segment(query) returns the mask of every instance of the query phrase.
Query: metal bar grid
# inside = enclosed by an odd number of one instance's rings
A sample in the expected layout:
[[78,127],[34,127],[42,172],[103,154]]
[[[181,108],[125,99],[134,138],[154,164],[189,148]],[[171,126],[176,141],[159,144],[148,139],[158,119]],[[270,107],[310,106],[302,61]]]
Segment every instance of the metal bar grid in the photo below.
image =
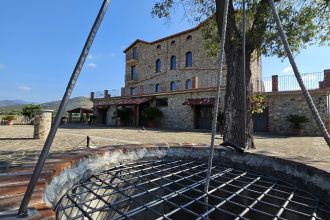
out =
[[[203,189],[207,170],[207,164],[199,161],[165,161],[159,160],[157,161],[140,161],[118,166],[94,175],[83,181],[67,192],[56,207],[57,219],[193,219],[317,219],[330,219],[330,208],[312,195],[300,190],[296,187],[278,179],[243,170],[220,164],[213,164],[209,192],[205,193]],[[209,203],[204,203],[206,196]]]

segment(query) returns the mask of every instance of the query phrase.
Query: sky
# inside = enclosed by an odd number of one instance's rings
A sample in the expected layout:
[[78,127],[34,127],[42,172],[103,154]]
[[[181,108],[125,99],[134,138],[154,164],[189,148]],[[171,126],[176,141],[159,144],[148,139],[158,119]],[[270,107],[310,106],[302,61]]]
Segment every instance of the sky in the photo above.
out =
[[[61,99],[64,93],[67,84],[95,18],[103,1],[89,0],[58,0],[54,1],[46,0],[26,0],[22,1],[0,0],[0,100],[7,99],[21,99],[27,101],[41,103]],[[151,10],[155,0],[136,1],[132,0],[112,0],[99,30],[75,88],[72,97],[81,96],[89,96],[91,91],[101,91],[105,89],[119,89],[124,85],[125,61],[123,50],[131,44],[137,38],[148,41],[152,41],[184,30],[195,26],[183,16],[183,10],[176,8],[170,22],[151,17]],[[299,68],[302,73],[315,72],[320,72],[326,69],[330,69],[330,62],[329,55],[330,47],[320,47],[314,46],[308,48],[296,57]],[[273,74],[282,75],[293,74],[288,61],[279,59],[275,57],[267,58],[263,57],[262,62],[263,77],[267,77]]]

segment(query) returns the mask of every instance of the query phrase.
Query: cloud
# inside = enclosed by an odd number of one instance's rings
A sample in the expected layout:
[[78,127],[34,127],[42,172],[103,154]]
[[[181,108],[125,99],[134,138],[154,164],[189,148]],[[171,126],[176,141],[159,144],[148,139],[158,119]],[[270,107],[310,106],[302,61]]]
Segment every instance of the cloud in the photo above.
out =
[[89,60],[95,59],[93,58],[95,57],[91,54],[89,54],[87,58]]
[[293,73],[293,70],[291,66],[285,68],[281,71],[284,73]]
[[24,91],[30,91],[33,89],[31,87],[25,86],[22,86],[18,87],[19,90]]
[[5,65],[1,63],[0,64],[0,69],[4,69],[5,67]]
[[87,66],[90,68],[96,68],[96,64],[91,62],[92,63],[88,63]]

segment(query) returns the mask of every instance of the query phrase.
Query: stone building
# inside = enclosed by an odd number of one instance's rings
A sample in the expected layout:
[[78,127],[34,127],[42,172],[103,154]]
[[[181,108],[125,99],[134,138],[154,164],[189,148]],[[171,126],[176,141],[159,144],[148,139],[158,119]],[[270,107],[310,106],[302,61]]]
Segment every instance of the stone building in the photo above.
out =
[[[135,41],[124,51],[126,58],[125,87],[122,89],[120,97],[110,97],[105,90],[104,98],[98,99],[93,99],[94,106],[99,122],[111,126],[117,125],[119,123],[115,115],[116,109],[126,107],[133,109],[134,116],[131,125],[136,126],[146,126],[146,121],[143,117],[142,110],[149,106],[156,106],[163,112],[163,116],[157,127],[167,128],[188,129],[210,129],[212,117],[212,108],[214,101],[216,81],[217,63],[217,59],[208,57],[202,34],[203,23],[193,28],[152,42],[143,41],[139,39]],[[261,77],[260,62],[260,58],[255,58],[252,62],[252,81],[256,83]],[[224,67],[224,73],[222,77],[222,88],[225,89],[226,67]]]

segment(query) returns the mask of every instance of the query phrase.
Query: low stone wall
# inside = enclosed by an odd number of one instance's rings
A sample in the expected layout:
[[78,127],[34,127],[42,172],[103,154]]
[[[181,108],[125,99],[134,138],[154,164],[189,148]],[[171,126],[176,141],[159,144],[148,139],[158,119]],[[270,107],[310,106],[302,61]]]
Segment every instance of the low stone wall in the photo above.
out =
[[[135,145],[125,146],[104,150],[88,157],[82,160],[70,169],[67,169],[58,176],[54,178],[50,184],[46,187],[44,199],[47,204],[54,207],[67,191],[82,180],[91,175],[110,168],[121,163],[133,162],[133,161],[153,159],[173,159],[208,161],[209,151],[206,145],[189,145],[179,146],[175,144],[166,145],[162,144],[156,145]],[[223,147],[217,147],[214,156],[214,162],[225,164],[237,168],[261,173],[264,175],[282,179],[284,181],[297,186],[300,189],[309,191],[326,203],[330,203],[330,174],[324,171],[299,163],[278,158],[250,153],[239,153],[231,149]]]
[[[290,92],[282,92],[266,93],[267,101],[269,112],[268,116],[269,122],[269,131],[272,132],[287,135],[291,133],[290,123],[286,119],[286,117],[292,114],[304,115],[309,118],[309,122],[304,124],[303,123],[304,135],[316,136],[320,136],[321,134],[315,121],[308,107],[304,97],[301,91],[294,91]],[[311,95],[314,102],[324,123],[329,131],[329,113],[330,109],[329,107],[330,99],[330,90],[314,90],[316,91],[311,91]]]

